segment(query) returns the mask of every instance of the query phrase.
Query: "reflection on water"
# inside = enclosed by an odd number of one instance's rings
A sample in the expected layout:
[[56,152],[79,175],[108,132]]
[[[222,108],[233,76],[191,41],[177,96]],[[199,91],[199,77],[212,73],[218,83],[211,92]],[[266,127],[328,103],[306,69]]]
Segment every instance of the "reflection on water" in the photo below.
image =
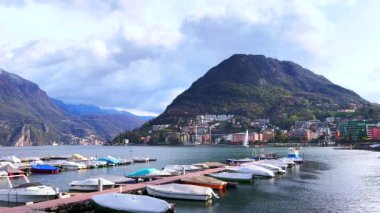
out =
[[[210,203],[174,200],[168,200],[175,203],[177,212],[290,212],[380,212],[380,164],[379,153],[354,150],[334,150],[330,148],[304,148],[300,152],[304,152],[305,164],[288,169],[288,174],[280,175],[273,179],[257,179],[251,184],[241,184],[234,188],[230,188],[226,191],[218,192],[221,198]],[[75,152],[87,156],[99,156],[112,155],[116,157],[127,158],[134,156],[145,156],[159,159],[158,161],[145,164],[135,164],[127,166],[106,168],[79,171],[69,171],[56,175],[32,175],[28,178],[54,187],[58,187],[63,191],[67,191],[69,183],[74,180],[79,180],[104,174],[123,175],[144,167],[162,168],[168,164],[186,164],[207,161],[223,161],[228,158],[240,158],[249,157],[252,152],[248,149],[232,147],[130,147],[65,147],[33,147],[21,148],[1,147],[0,155],[33,156],[58,155],[70,155]],[[269,152],[286,152],[286,148],[265,148]]]

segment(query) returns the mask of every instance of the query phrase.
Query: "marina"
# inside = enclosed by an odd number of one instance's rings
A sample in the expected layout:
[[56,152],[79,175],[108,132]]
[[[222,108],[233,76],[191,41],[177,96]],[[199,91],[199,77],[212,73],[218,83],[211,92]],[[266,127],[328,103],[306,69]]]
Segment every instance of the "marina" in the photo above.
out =
[[[345,211],[353,209],[377,209],[372,204],[379,202],[373,195],[378,195],[377,186],[369,183],[376,182],[375,170],[377,165],[378,155],[374,152],[355,150],[335,150],[331,148],[306,147],[301,149],[306,163],[286,168],[286,174],[277,174],[274,178],[264,179],[256,179],[251,182],[238,184],[235,188],[230,188],[221,191],[213,190],[221,199],[213,199],[212,204],[208,204],[175,199],[163,199],[170,203],[174,203],[176,212],[230,212],[236,210],[237,204],[242,212],[253,211],[264,212],[269,207],[279,210],[279,207],[273,207],[273,203],[288,211]],[[95,156],[99,153],[106,153],[116,157],[127,158],[130,150],[142,156],[146,156],[149,152],[157,161],[139,164],[131,164],[124,166],[115,166],[82,170],[69,170],[56,174],[49,175],[35,174],[28,175],[31,181],[37,181],[49,186],[58,187],[65,195],[69,190],[69,183],[75,180],[81,180],[105,175],[122,176],[144,168],[154,168],[161,169],[168,165],[189,165],[209,161],[208,165],[217,164],[209,162],[223,162],[230,157],[238,159],[249,157],[251,152],[245,148],[221,147],[77,147],[76,151],[84,156]],[[64,198],[12,208],[12,212],[24,212],[32,209],[61,208],[92,208],[93,204],[90,200],[93,195],[108,193],[130,192],[135,193],[143,189],[148,185],[174,183],[185,177],[181,176],[173,176],[146,182],[117,187],[100,192],[80,193],[71,193],[70,197]],[[208,173],[213,174],[223,174],[225,168],[207,169],[194,173],[186,172],[186,177]],[[11,155],[20,156],[25,151],[20,148],[14,148],[2,147],[2,155],[7,156]],[[55,147],[31,147],[29,152],[37,156],[44,152],[54,153]],[[61,147],[60,154],[65,155],[70,155],[72,147]],[[265,148],[271,152],[283,152],[287,148]],[[359,180],[363,179],[363,173],[370,181],[362,185]],[[351,200],[353,195],[357,199],[348,205],[343,205],[347,200]],[[337,192],[339,197],[330,198],[328,194]],[[359,191],[358,197],[354,193],[346,194],[346,190],[354,192]],[[10,210],[4,202],[2,211]],[[359,169],[353,173],[350,166],[355,166]],[[367,206],[358,206],[357,202],[367,203]],[[363,196],[370,195],[369,191],[373,194],[365,200]],[[336,203],[326,202],[331,199]],[[341,174],[346,174],[343,180]],[[302,205],[306,202],[310,205]]]

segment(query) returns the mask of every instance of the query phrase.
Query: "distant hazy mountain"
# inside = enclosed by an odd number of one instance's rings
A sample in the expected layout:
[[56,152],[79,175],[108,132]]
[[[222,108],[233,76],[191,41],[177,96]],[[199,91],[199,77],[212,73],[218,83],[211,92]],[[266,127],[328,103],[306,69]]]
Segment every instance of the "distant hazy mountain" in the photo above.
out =
[[61,109],[71,115],[76,117],[90,126],[103,138],[107,140],[110,140],[118,134],[126,130],[131,130],[139,127],[147,121],[155,117],[143,116],[137,116],[130,113],[126,111],[120,111],[112,109],[103,109],[99,107],[94,105],[84,104],[66,104],[63,102],[52,98],[53,103]]
[[191,87],[178,96],[166,109],[160,116],[150,122],[152,124],[177,123],[189,117],[205,113],[216,114],[232,114],[246,116],[250,118],[269,118],[276,124],[285,126],[297,120],[318,118],[329,115],[330,113],[340,109],[348,108],[354,105],[366,107],[371,104],[352,91],[344,88],[333,83],[321,75],[318,75],[290,61],[281,61],[260,55],[246,55],[238,54],[230,57],[211,69],[202,77],[193,83]]
[[0,145],[14,145],[18,146],[39,145],[51,144],[53,141],[69,143],[78,138],[97,138],[95,131],[85,123],[67,114],[53,104],[45,92],[40,89],[37,85],[14,74],[12,74],[0,69]]
[[150,116],[138,116],[131,113],[127,111],[124,111],[112,109],[104,109],[98,106],[89,104],[68,104],[56,99],[52,99],[53,103],[61,109],[68,113],[72,115],[78,116],[87,115],[123,115],[134,116],[142,120],[147,121],[152,119],[156,117]]

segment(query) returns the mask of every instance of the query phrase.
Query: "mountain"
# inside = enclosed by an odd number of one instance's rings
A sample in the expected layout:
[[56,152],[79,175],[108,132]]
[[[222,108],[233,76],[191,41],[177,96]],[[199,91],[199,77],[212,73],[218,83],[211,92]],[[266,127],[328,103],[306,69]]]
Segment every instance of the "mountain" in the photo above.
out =
[[328,116],[340,109],[345,109],[355,107],[361,109],[371,104],[352,91],[344,88],[333,83],[321,75],[316,74],[291,61],[281,61],[261,55],[250,55],[236,54],[210,69],[205,75],[194,82],[191,87],[178,96],[166,109],[160,116],[150,122],[150,124],[177,124],[201,114],[233,114],[239,116],[245,116],[249,118],[270,118],[273,123],[282,126],[288,126],[296,120],[311,119],[319,118]]
[[0,145],[15,146],[43,145],[50,144],[54,141],[58,142],[69,143],[81,139],[85,139],[93,141],[99,139],[94,130],[85,123],[69,115],[61,110],[53,104],[45,92],[40,89],[37,85],[14,74],[12,74],[0,69]]
[[126,111],[120,111],[112,109],[103,109],[99,107],[94,105],[84,104],[66,104],[59,100],[51,99],[54,104],[67,113],[78,118],[80,120],[90,126],[95,130],[98,135],[107,140],[110,140],[120,133],[127,130],[131,130],[139,127],[147,121],[153,118],[148,116],[137,116],[130,113]]
[[51,98],[52,102],[61,109],[66,112],[70,114],[75,116],[90,115],[122,115],[133,116],[144,121],[147,121],[152,119],[156,117],[150,116],[138,116],[131,113],[127,111],[122,110],[108,109],[104,109],[98,106],[89,104],[68,104],[56,99]]
[[142,125],[150,117],[142,117],[136,116],[128,112],[122,112],[110,109],[102,109],[94,105],[66,104],[58,100],[52,99],[34,83],[13,74],[0,69],[0,145],[7,146],[16,146],[47,145],[56,142],[66,144],[79,143],[86,144],[100,143],[113,138],[118,134],[124,131],[134,129]]

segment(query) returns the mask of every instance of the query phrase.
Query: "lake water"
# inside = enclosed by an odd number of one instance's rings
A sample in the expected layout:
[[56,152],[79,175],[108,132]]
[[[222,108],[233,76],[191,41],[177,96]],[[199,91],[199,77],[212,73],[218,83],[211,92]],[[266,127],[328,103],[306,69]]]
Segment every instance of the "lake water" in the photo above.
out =
[[[289,169],[287,174],[279,176],[273,179],[265,179],[257,180],[252,184],[237,186],[219,194],[221,198],[208,205],[203,202],[198,202],[170,200],[176,204],[176,212],[219,212],[360,212],[380,212],[380,158],[380,153],[367,151],[353,150],[334,150],[333,148],[307,147],[300,152],[304,154],[305,163]],[[148,167],[162,168],[168,164],[187,164],[205,161],[223,161],[228,158],[242,158],[251,156],[251,150],[238,147],[169,147],[159,146],[155,147],[137,146],[112,147],[92,146],[64,146],[50,147],[0,147],[0,156],[15,155],[19,157],[29,156],[66,155],[77,153],[87,156],[102,156],[111,155],[116,157],[127,158],[134,156],[144,156],[158,159],[158,161],[145,164],[135,164],[124,166],[77,171],[69,171],[54,175],[39,175],[33,174],[28,177],[31,180],[55,187],[59,187],[61,191],[67,191],[69,182],[76,180],[80,180],[101,174],[124,175],[141,168]],[[285,152],[287,148],[264,148],[268,152]]]

